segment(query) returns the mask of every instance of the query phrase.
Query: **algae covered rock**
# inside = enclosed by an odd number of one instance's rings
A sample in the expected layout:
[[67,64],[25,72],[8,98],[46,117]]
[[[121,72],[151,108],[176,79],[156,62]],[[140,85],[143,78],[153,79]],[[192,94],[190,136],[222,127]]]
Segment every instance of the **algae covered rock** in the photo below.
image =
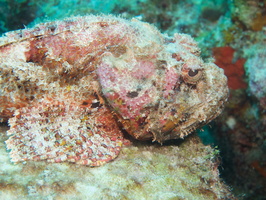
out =
[[133,142],[133,144],[124,148],[117,159],[103,166],[92,168],[84,166],[67,163],[48,163],[44,161],[40,162],[29,161],[24,163],[13,164],[10,161],[3,142],[6,138],[5,133],[8,128],[7,126],[1,126],[0,167],[0,199],[16,199],[18,196],[21,199],[126,199],[201,199],[233,199],[228,189],[219,178],[217,158],[217,152],[209,146],[204,146],[196,136],[188,137],[186,140],[174,141],[163,146],[159,144],[153,143]]

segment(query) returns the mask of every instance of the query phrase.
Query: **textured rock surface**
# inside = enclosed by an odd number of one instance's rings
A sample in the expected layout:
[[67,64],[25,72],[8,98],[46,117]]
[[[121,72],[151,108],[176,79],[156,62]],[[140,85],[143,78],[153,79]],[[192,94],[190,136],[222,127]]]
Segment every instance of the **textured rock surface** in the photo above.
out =
[[265,43],[259,44],[252,46],[252,52],[254,52],[252,56],[252,53],[246,64],[246,69],[249,80],[249,87],[251,94],[255,96],[260,102],[261,106],[266,110],[266,50],[265,46],[266,42]]
[[9,128],[6,126],[0,126],[0,199],[15,199],[18,197],[21,199],[97,199],[144,199],[148,200],[161,199],[167,200],[174,199],[195,199],[200,200],[213,199],[234,199],[227,188],[220,179],[218,170],[217,155],[213,149],[208,146],[203,146],[196,136],[189,137],[185,140],[177,141],[173,143],[163,146],[153,143],[138,142],[124,148],[116,160],[100,167],[92,168],[84,166],[66,163],[28,162],[15,164],[11,163],[5,148],[4,142],[7,138],[4,132]]
[[5,121],[10,118],[9,123],[11,127],[7,134],[11,136],[6,142],[13,162],[29,160],[47,160],[53,162],[68,161],[86,165],[97,166],[109,161],[117,156],[123,143],[123,131],[140,140],[151,140],[161,142],[171,139],[182,138],[210,121],[220,114],[228,95],[227,81],[222,69],[211,63],[204,63],[199,55],[200,51],[195,42],[190,36],[183,34],[175,34],[172,38],[162,34],[154,27],[146,23],[134,19],[130,21],[111,16],[92,16],[70,18],[63,21],[59,21],[37,25],[33,28],[6,33],[6,37],[0,38],[0,59],[1,79],[0,118]]

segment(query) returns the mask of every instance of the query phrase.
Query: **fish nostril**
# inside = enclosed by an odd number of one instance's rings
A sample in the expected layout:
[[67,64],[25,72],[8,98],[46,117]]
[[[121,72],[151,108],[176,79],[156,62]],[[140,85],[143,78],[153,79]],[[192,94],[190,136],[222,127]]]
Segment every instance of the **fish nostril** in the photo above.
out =
[[136,91],[131,91],[133,92],[128,92],[126,96],[130,98],[134,98],[138,96],[140,94]]

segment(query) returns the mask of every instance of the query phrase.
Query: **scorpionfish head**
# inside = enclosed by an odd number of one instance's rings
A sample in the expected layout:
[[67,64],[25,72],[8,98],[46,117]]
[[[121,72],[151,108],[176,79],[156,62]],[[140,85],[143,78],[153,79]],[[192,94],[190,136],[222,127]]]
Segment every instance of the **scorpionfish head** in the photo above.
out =
[[171,139],[182,138],[210,121],[220,114],[228,95],[227,80],[222,69],[212,63],[204,63],[199,56],[199,50],[192,38],[181,34],[176,34],[174,39],[164,38],[162,44],[158,45],[151,44],[145,48],[139,48],[130,46],[116,47],[123,50],[123,54],[119,55],[109,52],[104,53],[100,62],[97,68],[97,73],[104,98],[115,114],[122,128],[134,137],[140,140],[153,139],[151,140],[161,142]]

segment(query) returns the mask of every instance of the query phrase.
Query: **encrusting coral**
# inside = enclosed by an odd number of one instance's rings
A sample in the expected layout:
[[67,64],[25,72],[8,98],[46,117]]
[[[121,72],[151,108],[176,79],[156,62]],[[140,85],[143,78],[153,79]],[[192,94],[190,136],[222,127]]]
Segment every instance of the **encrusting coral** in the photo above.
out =
[[26,162],[26,164],[20,163],[15,165],[9,161],[9,157],[3,142],[8,138],[5,134],[9,127],[0,125],[0,199],[15,199],[19,196],[22,199],[32,200],[37,199],[92,199],[96,200],[105,199],[109,200],[114,199],[163,199],[167,200],[174,199],[195,199],[199,200],[214,199],[220,200],[225,199],[235,199],[230,193],[229,189],[220,178],[218,168],[217,155],[211,147],[203,145],[196,135],[191,135],[184,140],[166,145],[140,141],[134,141],[132,145],[125,146],[116,160],[100,167],[90,168],[80,165],[72,165],[68,163]]
[[124,141],[123,133],[127,133],[140,140],[151,140],[161,142],[171,139],[182,138],[210,121],[220,114],[228,95],[227,80],[221,69],[212,63],[204,63],[199,55],[200,51],[195,42],[190,36],[183,34],[176,34],[172,37],[162,34],[154,27],[146,23],[134,19],[130,21],[111,16],[92,16],[75,17],[60,21],[39,24],[32,28],[10,32],[0,39],[0,65],[1,75],[0,116],[2,121],[9,120],[10,128],[8,132],[9,138],[6,142],[13,162],[32,160],[46,160],[52,162],[68,161],[91,166],[98,166],[113,159],[117,156]]
[[228,79],[228,87],[231,89],[238,89],[245,88],[248,86],[247,85],[244,81],[243,77],[245,73],[244,69],[245,59],[241,58],[237,60],[234,63],[233,59],[235,50],[231,47],[230,46],[226,46],[224,47],[217,47],[213,48],[213,53],[215,60],[215,64],[224,69],[224,72]]

